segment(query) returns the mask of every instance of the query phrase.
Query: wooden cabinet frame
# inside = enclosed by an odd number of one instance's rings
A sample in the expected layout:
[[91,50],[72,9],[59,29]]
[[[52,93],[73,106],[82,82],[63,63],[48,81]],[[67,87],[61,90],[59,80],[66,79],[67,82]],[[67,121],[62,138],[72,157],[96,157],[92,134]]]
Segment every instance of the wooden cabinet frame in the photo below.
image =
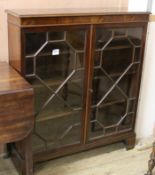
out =
[[[19,72],[25,77],[26,72],[25,57],[25,32],[60,31],[64,30],[66,31],[82,29],[86,30],[86,42],[85,65],[83,103],[82,126],[81,139],[81,143],[64,147],[60,149],[55,149],[41,152],[34,154],[34,162],[38,162],[81,151],[86,150],[119,141],[125,141],[128,149],[133,148],[135,143],[135,134],[134,130],[136,117],[134,117],[134,121],[132,124],[132,128],[130,131],[126,131],[105,136],[98,139],[90,140],[88,135],[91,107],[91,101],[92,97],[91,93],[92,89],[93,73],[94,55],[96,35],[96,31],[98,27],[106,29],[115,28],[117,29],[122,28],[142,28],[141,45],[141,61],[138,74],[138,82],[134,85],[136,89],[136,97],[138,97],[139,93],[141,75],[143,62],[143,58],[147,26],[148,19],[149,13],[122,12],[103,12],[103,10],[89,10],[81,11],[77,8],[74,13],[69,11],[66,13],[62,11],[53,13],[48,11],[40,12],[36,11],[32,12],[19,10],[12,11],[8,11],[8,19],[9,41],[9,56],[10,64]],[[137,106],[138,98],[136,99],[135,109]]]

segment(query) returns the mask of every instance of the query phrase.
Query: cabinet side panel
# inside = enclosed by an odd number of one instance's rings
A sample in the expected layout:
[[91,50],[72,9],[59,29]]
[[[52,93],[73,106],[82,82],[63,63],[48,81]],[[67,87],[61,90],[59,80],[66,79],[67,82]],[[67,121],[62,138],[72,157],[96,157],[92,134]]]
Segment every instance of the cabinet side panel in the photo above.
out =
[[8,38],[9,42],[8,40],[9,46],[9,62],[11,66],[15,68],[18,72],[21,72],[22,68],[20,67],[22,66],[21,63],[21,37],[20,33],[21,35],[20,29],[19,27],[12,24],[8,23]]

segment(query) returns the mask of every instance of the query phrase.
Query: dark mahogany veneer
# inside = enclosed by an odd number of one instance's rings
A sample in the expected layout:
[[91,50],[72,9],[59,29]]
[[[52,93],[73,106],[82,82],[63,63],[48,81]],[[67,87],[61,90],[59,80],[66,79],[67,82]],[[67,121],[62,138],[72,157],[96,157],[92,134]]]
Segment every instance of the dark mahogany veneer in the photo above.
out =
[[[25,78],[31,83],[35,91],[36,124],[34,130],[34,142],[37,143],[36,136],[42,145],[37,144],[37,151],[34,151],[34,162],[39,162],[85,150],[124,140],[128,149],[133,148],[135,143],[135,134],[134,130],[142,67],[143,63],[143,57],[149,12],[136,12],[120,11],[112,9],[64,9],[30,10],[7,10],[8,16],[9,56],[9,64],[13,67]],[[21,145],[15,144],[21,150]],[[59,102],[60,105],[55,105]],[[62,100],[64,104],[61,104]]]

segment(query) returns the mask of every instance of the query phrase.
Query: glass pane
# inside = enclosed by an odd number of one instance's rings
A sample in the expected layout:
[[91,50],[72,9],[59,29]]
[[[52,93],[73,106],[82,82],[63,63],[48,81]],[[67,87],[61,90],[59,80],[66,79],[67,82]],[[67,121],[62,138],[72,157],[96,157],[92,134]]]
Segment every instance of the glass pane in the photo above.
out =
[[26,41],[25,45],[26,43],[25,47],[25,51],[26,55],[34,54],[42,45],[44,42],[45,44],[46,38],[46,36],[44,32],[39,32],[41,33],[26,33],[25,35],[26,39],[25,43]]
[[[52,149],[56,149],[68,145],[80,143],[81,137],[81,119],[83,111],[83,92],[84,66],[86,31],[84,30],[80,30],[76,31],[46,32],[36,33],[28,33],[25,35],[26,39],[26,44],[33,43],[31,50],[28,45],[26,48],[26,76],[29,81],[33,86],[35,91],[35,96],[36,118],[35,128],[33,140],[33,147],[34,151],[38,151]],[[37,38],[32,35],[40,37],[37,41],[32,41]],[[39,40],[41,42],[36,42]]]
[[33,67],[34,69],[33,63],[34,65],[34,59],[35,58],[31,57],[30,58],[26,60],[25,65],[26,63],[25,67],[26,67],[25,73],[26,71],[26,74],[30,75],[34,74],[34,70]]
[[90,118],[89,139],[95,139],[109,135],[116,134],[121,132],[130,130],[133,126],[134,116],[136,111],[135,107],[137,99],[138,80],[139,74],[139,70],[141,62],[141,48],[142,28],[118,28],[106,29],[99,26],[96,30],[96,47],[94,57],[94,69],[92,87],[92,102]]
[[49,37],[49,40],[52,40],[50,41],[55,40],[64,40],[64,32],[50,32],[48,33]]

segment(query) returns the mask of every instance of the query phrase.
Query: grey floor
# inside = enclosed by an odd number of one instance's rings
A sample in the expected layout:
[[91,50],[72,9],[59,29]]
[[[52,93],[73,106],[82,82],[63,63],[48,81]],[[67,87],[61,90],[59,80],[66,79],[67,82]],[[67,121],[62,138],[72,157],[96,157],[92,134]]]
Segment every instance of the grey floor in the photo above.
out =
[[[103,147],[89,151],[76,154],[57,159],[39,164],[35,167],[35,175],[144,175],[147,169],[147,164],[151,150],[151,148],[144,149],[140,150],[135,149],[128,151],[126,151],[123,144],[119,143]],[[0,158],[0,175],[18,175],[12,163],[9,159],[4,159]]]

